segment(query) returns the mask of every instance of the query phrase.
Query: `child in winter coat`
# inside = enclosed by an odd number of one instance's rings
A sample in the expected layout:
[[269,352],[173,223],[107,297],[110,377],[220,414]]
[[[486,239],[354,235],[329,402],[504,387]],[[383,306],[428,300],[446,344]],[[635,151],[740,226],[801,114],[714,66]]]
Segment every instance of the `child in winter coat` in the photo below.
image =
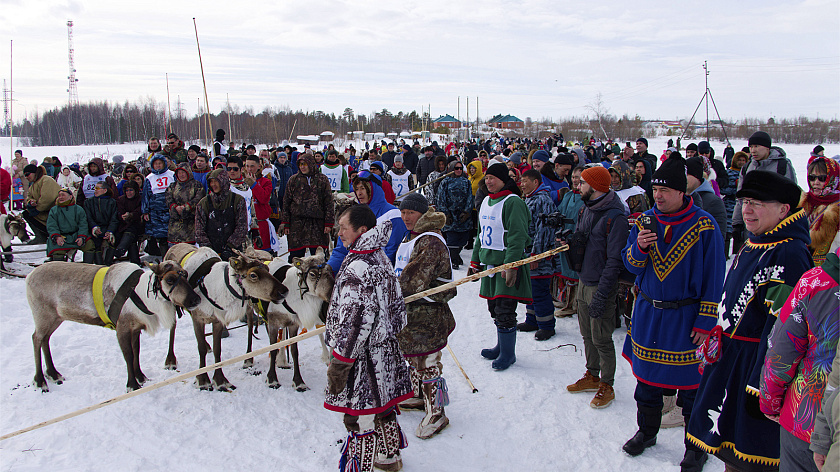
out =
[[116,203],[112,196],[110,185],[104,181],[100,181],[95,185],[93,198],[88,198],[84,203],[84,208],[89,229],[89,234],[95,246],[95,252],[84,254],[84,262],[102,265],[109,265],[113,262],[115,237],[118,223]]
[[133,180],[129,180],[123,186],[123,190],[124,194],[116,199],[118,223],[116,237],[118,243],[115,249],[115,257],[121,257],[128,253],[129,261],[142,266],[139,257],[139,248],[137,242],[139,237],[144,231],[143,226],[141,205],[140,188],[137,182]]
[[397,154],[394,158],[394,165],[387,173],[387,174],[391,180],[393,190],[396,198],[395,201],[401,201],[403,197],[415,188],[415,184],[412,172],[404,166],[403,154]]
[[145,180],[142,192],[142,204],[143,218],[146,223],[146,233],[150,238],[146,250],[149,255],[164,256],[168,248],[168,229],[170,213],[166,203],[166,190],[175,180],[174,172],[168,168],[167,159],[163,154],[155,154],[151,160],[151,171]]

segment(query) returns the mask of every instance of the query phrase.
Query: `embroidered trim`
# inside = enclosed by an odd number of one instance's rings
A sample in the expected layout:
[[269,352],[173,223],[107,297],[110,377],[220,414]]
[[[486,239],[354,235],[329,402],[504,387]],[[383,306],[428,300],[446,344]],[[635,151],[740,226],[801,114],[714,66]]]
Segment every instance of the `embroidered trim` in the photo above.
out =
[[711,454],[716,454],[724,448],[728,448],[731,449],[737,458],[750,463],[755,463],[770,466],[778,466],[780,462],[780,459],[769,458],[761,456],[746,454],[741,452],[736,449],[734,443],[727,441],[722,442],[720,446],[716,447],[707,445],[703,442],[689,433],[686,432],[686,437],[698,447]]
[[659,280],[664,281],[673,269],[678,266],[684,257],[689,253],[691,249],[700,239],[700,234],[704,231],[715,231],[714,223],[707,217],[700,217],[697,222],[688,229],[679,239],[665,256],[660,253],[658,241],[652,245],[653,250],[649,252],[654,264],[654,270]]
[[718,315],[717,310],[718,312],[718,304],[710,302],[701,302],[700,305],[699,315],[711,317],[716,319]]
[[633,355],[637,358],[644,361],[669,365],[692,365],[700,362],[696,357],[695,349],[678,352],[646,348],[638,344],[633,339]]

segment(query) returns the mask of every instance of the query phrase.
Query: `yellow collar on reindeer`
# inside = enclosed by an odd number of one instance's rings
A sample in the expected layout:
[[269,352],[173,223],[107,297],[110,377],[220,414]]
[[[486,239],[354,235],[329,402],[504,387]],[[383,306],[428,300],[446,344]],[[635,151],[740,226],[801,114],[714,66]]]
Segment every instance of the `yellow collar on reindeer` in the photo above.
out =
[[189,258],[197,252],[195,251],[191,251],[184,256],[179,265],[182,267],[184,267]]
[[103,289],[105,276],[110,267],[102,267],[95,274],[92,285],[92,292],[95,308],[100,318],[108,329],[115,329],[115,325],[108,316],[104,304],[104,300]]

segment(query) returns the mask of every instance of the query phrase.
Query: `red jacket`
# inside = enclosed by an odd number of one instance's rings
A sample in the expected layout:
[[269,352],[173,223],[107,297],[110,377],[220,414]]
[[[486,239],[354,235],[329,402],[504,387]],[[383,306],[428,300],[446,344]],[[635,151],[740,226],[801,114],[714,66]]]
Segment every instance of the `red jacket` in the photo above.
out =
[[252,187],[252,199],[255,211],[256,217],[259,220],[265,220],[269,218],[271,213],[271,208],[269,203],[272,189],[272,182],[270,178],[263,176],[258,179]]
[[390,204],[394,203],[396,196],[394,192],[391,185],[388,181],[383,179],[382,182],[382,186],[386,201]]
[[6,214],[5,204],[11,197],[11,193],[12,181],[11,176],[7,170],[0,168],[0,201],[3,203],[0,206],[0,214]]

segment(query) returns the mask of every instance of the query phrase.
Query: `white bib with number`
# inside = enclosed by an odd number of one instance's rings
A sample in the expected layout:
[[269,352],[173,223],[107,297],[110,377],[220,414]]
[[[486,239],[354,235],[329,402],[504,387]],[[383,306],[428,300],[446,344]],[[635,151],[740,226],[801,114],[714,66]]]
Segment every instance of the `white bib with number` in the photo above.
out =
[[161,174],[150,173],[147,178],[151,185],[151,190],[153,194],[159,194],[165,192],[168,187],[175,181],[175,176],[173,170],[168,170]]
[[331,191],[340,191],[343,179],[344,169],[341,165],[338,165],[333,168],[331,168],[326,165],[321,165],[321,173],[325,175],[328,179],[330,183]]
[[502,200],[491,206],[489,203],[490,197],[485,198],[479,210],[480,238],[481,248],[502,251],[506,249],[504,238],[506,231],[503,224],[502,215],[504,204],[508,198],[510,198],[514,195],[508,195]]
[[84,177],[82,189],[84,194],[86,198],[93,198],[96,184],[106,180],[108,174],[101,174],[97,176],[87,175]]
[[392,188],[397,198],[401,197],[407,194],[410,190],[409,185],[409,181],[411,174],[410,170],[401,175],[397,174],[392,171],[387,172],[391,176],[392,182]]
[[401,243],[396,253],[395,270],[397,277],[399,277],[406,266],[409,260],[415,244],[420,238],[428,235],[436,237],[446,244],[445,238],[436,232],[425,232],[410,240],[410,241]]

